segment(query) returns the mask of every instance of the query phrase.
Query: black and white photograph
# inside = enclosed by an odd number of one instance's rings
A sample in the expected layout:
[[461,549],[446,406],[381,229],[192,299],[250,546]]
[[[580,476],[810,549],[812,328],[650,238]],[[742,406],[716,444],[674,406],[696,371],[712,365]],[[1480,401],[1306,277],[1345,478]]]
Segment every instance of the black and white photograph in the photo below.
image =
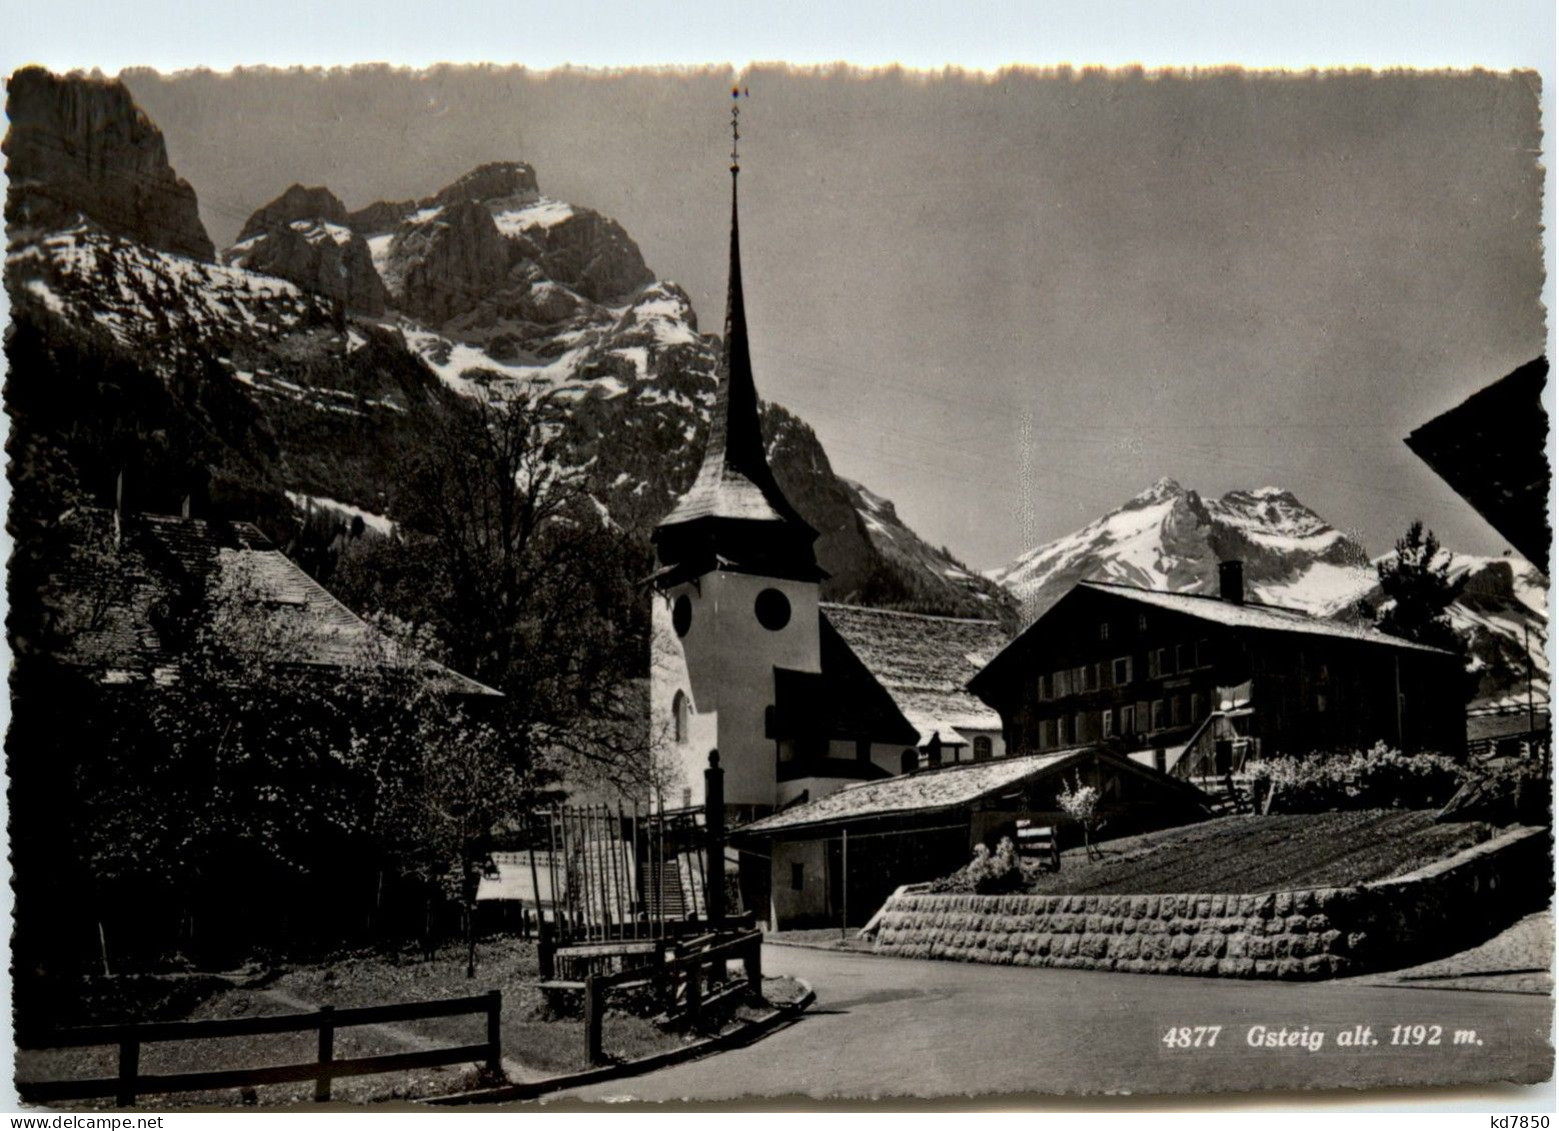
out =
[[1316,1097],[1552,1111],[1554,996],[1550,369],[1552,73],[1481,56],[1451,67],[1187,56],[1177,66],[1058,54],[1037,31],[1000,66],[933,65],[750,54],[560,64],[508,41],[484,61],[210,55],[193,64],[5,52],[7,723],[12,1111],[70,1114],[586,1111],[991,1107],[1244,1104],[1299,1110]]

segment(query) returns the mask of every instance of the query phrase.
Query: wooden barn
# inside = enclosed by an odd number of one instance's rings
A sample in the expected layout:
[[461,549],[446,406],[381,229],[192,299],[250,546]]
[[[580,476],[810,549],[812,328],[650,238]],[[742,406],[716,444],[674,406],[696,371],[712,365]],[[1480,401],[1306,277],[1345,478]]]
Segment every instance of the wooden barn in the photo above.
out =
[[773,929],[826,924],[863,925],[898,886],[946,876],[968,862],[976,844],[995,845],[1002,836],[1014,836],[1019,819],[1063,828],[1063,836],[1081,836],[1074,825],[1067,829],[1056,797],[1065,784],[1093,785],[1100,790],[1102,830],[1111,837],[1187,823],[1207,816],[1207,796],[1192,786],[1098,745],[951,765],[848,786],[818,799],[790,807],[733,831],[733,839],[745,855],[767,859],[771,878],[768,920]]
[[1279,755],[1367,747],[1380,740],[1399,749],[1462,756],[1466,743],[1461,661],[1452,654],[1362,627],[1245,601],[1241,563],[1223,564],[1219,597],[1165,592],[1106,582],[1083,581],[1041,616],[971,681],[971,690],[1000,713],[1009,747],[1022,752],[1041,752],[1101,741],[1171,772],[1185,751],[1199,747],[1215,727],[1245,755]]

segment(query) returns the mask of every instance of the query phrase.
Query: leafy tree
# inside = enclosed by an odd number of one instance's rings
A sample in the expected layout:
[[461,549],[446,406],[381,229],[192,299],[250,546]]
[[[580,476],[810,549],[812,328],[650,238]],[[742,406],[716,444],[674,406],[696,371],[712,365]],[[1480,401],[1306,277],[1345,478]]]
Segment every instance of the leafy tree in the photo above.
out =
[[402,537],[392,543],[365,540],[345,550],[335,576],[342,594],[358,608],[376,608],[430,629],[445,646],[450,665],[505,693],[496,721],[514,767],[534,783],[562,772],[603,778],[624,788],[642,788],[650,771],[642,692],[647,612],[633,580],[650,572],[649,550],[641,535],[617,527],[588,492],[586,470],[570,463],[566,407],[553,390],[533,390],[530,395],[501,402],[481,400],[444,420],[441,435],[409,469],[392,505]]
[[1057,796],[1058,805],[1067,816],[1078,823],[1083,832],[1086,857],[1090,859],[1098,858],[1098,851],[1093,843],[1093,835],[1099,824],[1097,813],[1100,797],[1099,789],[1091,785],[1082,785],[1080,775],[1074,772],[1072,782],[1067,782],[1063,775],[1061,789]]

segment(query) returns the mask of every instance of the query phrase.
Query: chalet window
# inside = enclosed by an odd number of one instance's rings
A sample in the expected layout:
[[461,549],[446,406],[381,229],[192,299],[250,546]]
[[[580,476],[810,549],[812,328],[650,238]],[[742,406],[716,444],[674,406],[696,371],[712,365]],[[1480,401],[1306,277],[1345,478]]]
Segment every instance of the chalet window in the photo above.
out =
[[1099,640],[1104,641],[1109,640],[1109,629],[1110,627],[1108,622],[1101,622],[1099,626]]
[[1049,676],[1046,674],[1041,674],[1036,681],[1036,696],[1039,701],[1044,701],[1050,698],[1049,689]]
[[989,737],[981,735],[973,738],[973,759],[977,762],[990,760],[992,756],[992,743]]
[[1089,741],[1093,738],[1092,725],[1084,713],[1080,712],[1075,716],[1073,727],[1074,731],[1073,741],[1077,743],[1083,743]]
[[1132,682],[1132,659],[1129,655],[1115,659],[1113,663],[1113,681],[1115,686],[1124,686]]
[[1165,728],[1165,702],[1162,698],[1153,701],[1151,706],[1150,729],[1156,732]]
[[1139,633],[1146,633],[1148,626],[1146,613],[1139,613],[1137,624]]
[[1051,697],[1056,698],[1064,697],[1070,693],[1069,680],[1069,671],[1061,670],[1051,673],[1050,679]]
[[1120,708],[1120,734],[1128,738],[1136,733],[1136,717],[1134,705],[1127,704]]
[[1177,672],[1190,670],[1194,663],[1194,647],[1186,644],[1177,644],[1174,649],[1175,657],[1175,668]]
[[1148,678],[1160,678],[1164,673],[1164,665],[1165,649],[1149,649],[1148,656]]
[[1054,720],[1055,732],[1055,746],[1062,747],[1068,745],[1071,740],[1068,716],[1063,715]]
[[1079,694],[1083,692],[1087,689],[1088,679],[1085,666],[1078,666],[1072,670],[1071,685],[1071,691],[1075,694]]
[[1102,728],[1101,733],[1103,738],[1110,738],[1115,736],[1114,713],[1113,709],[1105,709],[1101,714]]
[[798,861],[791,864],[790,883],[791,889],[795,891],[802,891],[804,888],[804,865]]
[[1191,723],[1199,725],[1206,715],[1206,706],[1204,696],[1200,693],[1193,693],[1190,697],[1190,705]]
[[1171,725],[1180,726],[1184,724],[1184,697],[1178,694],[1170,698],[1170,709]]
[[1085,682],[1085,691],[1095,691],[1099,689],[1102,664],[1095,663],[1086,665],[1083,669]]

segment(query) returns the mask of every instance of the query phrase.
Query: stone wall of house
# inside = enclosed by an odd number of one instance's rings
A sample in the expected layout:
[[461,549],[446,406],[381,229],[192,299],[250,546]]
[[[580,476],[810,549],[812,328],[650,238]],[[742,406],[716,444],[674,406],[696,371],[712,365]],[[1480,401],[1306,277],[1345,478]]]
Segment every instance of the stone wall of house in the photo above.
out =
[[1408,876],[1353,888],[1326,888],[1252,894],[1104,895],[972,895],[905,893],[890,898],[877,923],[876,951],[893,955],[1005,964],[1232,977],[1316,979],[1402,967],[1452,952],[1488,933],[1490,922],[1504,922],[1546,898],[1551,883],[1548,829],[1517,829]]

